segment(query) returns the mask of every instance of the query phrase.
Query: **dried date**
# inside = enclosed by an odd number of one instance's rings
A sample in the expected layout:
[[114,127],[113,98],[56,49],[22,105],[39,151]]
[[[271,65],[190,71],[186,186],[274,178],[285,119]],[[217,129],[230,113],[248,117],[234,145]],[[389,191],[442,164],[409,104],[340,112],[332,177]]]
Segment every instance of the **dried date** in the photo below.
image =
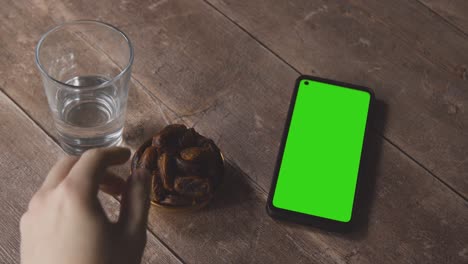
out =
[[211,194],[212,187],[209,179],[191,176],[192,177],[179,177],[175,180],[174,187],[175,191],[181,194],[189,197],[198,198],[205,196],[207,196]]
[[140,168],[144,168],[148,170],[152,171],[156,168],[157,162],[157,148],[153,147],[154,146],[149,146],[143,153],[140,159],[138,167]]
[[186,125],[174,124],[172,125],[166,126],[163,130],[153,137],[152,144],[153,146],[172,153],[172,152],[176,151],[179,147],[179,141],[187,130]]
[[158,161],[158,165],[159,171],[164,188],[170,191],[172,191],[174,182],[175,172],[170,157],[167,153],[162,153],[159,158]]
[[153,202],[164,206],[183,207],[192,206],[198,204],[202,204],[210,200],[214,191],[221,181],[224,171],[224,167],[222,157],[219,149],[212,140],[202,136],[196,132],[193,128],[188,129],[185,125],[174,124],[166,127],[152,138],[144,143],[136,152],[132,161],[132,170],[138,168],[144,168],[151,171],[152,175],[152,191],[151,198]]

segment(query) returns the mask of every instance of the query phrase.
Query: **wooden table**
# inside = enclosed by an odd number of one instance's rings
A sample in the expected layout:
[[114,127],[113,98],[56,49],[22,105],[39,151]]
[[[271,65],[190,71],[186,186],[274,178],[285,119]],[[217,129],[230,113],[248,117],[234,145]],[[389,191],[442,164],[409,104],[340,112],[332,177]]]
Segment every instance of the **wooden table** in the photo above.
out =
[[[146,0],[98,1],[70,0],[2,0],[0,12],[0,263],[17,263],[19,259],[19,238],[18,221],[31,197],[56,159],[63,153],[57,142],[42,85],[34,63],[34,48],[40,36],[53,25],[71,19],[99,19],[115,25],[127,33],[134,43],[136,55],[131,86],[124,141],[133,150],[147,138],[168,123],[184,123],[215,139],[227,158],[227,180],[221,195],[205,210],[187,215],[164,214],[154,209],[150,212],[145,263],[468,263],[468,2],[464,0],[434,0],[352,1],[324,0]],[[379,102],[370,135],[370,176],[366,182],[365,213],[360,217],[361,227],[351,234],[344,235],[329,233],[312,228],[274,221],[267,216],[264,207],[294,81],[300,74],[309,74],[373,87]],[[111,214],[118,213],[119,203],[113,197],[102,195],[102,201]]]

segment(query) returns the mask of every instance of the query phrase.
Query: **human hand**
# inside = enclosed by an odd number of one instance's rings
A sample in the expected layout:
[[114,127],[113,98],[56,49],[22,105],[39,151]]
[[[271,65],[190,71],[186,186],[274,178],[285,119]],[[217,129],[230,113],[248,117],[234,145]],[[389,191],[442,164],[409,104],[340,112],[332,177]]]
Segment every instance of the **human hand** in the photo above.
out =
[[[21,219],[20,225],[21,237],[21,263],[26,264],[72,264],[123,263],[127,264],[140,263],[146,240],[146,226],[150,201],[149,197],[150,175],[146,170],[140,170],[131,175],[125,184],[119,184],[117,177],[106,170],[109,166],[125,163],[131,155],[130,151],[124,148],[114,147],[103,149],[95,149],[85,152],[80,158],[74,157],[67,157],[57,162],[51,170],[40,188],[30,201],[28,209]],[[107,217],[97,197],[99,185],[106,182],[110,191],[117,192],[123,188],[120,214],[117,223],[112,223]]]

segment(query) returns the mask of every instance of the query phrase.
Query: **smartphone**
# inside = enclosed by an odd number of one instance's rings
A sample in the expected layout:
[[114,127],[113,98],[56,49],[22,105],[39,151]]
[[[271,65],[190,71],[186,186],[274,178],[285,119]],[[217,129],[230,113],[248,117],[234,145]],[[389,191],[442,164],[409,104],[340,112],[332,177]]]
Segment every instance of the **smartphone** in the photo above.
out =
[[371,90],[365,87],[309,76],[300,76],[296,82],[286,122],[275,171],[267,203],[267,212],[273,217],[317,226],[329,230],[344,231],[352,227],[353,213],[355,209],[355,203],[370,111],[374,96]]

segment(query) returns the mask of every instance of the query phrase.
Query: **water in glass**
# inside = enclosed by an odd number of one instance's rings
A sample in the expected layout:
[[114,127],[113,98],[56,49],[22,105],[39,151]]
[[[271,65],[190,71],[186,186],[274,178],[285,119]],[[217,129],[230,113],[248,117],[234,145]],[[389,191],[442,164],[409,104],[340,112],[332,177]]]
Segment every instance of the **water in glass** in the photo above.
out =
[[101,146],[106,146],[111,142],[119,145],[123,128],[124,118],[124,108],[119,101],[119,97],[115,96],[117,88],[113,85],[105,86],[97,90],[86,91],[86,87],[99,85],[109,81],[105,77],[97,76],[78,76],[66,81],[67,84],[84,88],[79,92],[61,91],[57,97],[57,109],[58,119],[56,123],[59,134],[62,138],[64,146],[79,146],[83,148]]

